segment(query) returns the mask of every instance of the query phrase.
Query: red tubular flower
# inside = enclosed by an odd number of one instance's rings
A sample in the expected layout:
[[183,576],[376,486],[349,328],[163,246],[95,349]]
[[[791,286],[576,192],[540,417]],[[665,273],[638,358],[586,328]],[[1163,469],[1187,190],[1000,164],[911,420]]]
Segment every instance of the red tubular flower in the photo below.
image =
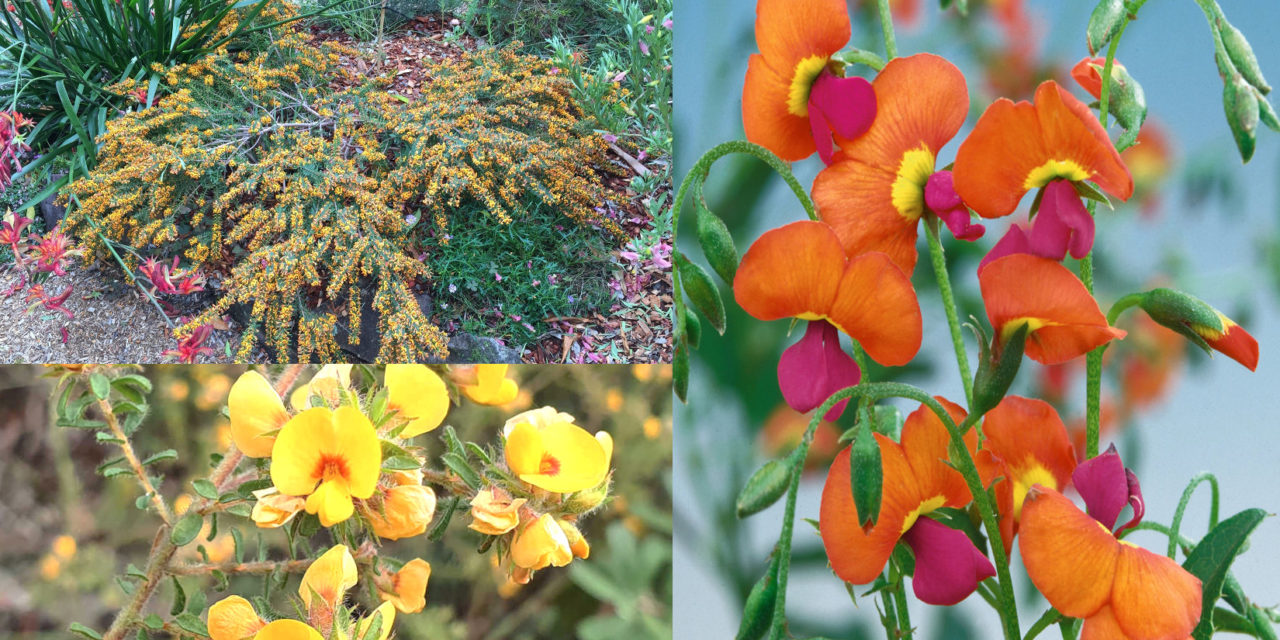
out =
[[818,151],[825,163],[831,159],[833,132],[845,138],[855,138],[865,131],[875,117],[875,95],[865,78],[842,78],[844,66],[830,58],[850,40],[851,30],[847,6],[843,0],[758,0],[755,31],[760,53],[751,55],[743,91],[743,122],[747,139],[769,149],[786,161],[799,161]]
[[984,416],[983,432],[985,439],[982,448],[974,457],[985,485],[1001,479],[995,485],[1001,532],[1007,554],[1017,531],[1025,497],[1031,486],[1038,485],[1060,491],[1071,481],[1071,475],[1076,466],[1075,453],[1064,424],[1055,409],[1045,401],[1015,396],[1008,396]]
[[[981,580],[995,575],[995,569],[963,532],[951,529],[926,515],[941,507],[964,507],[972,499],[961,473],[947,465],[949,436],[944,424],[925,406],[910,414],[903,426],[901,444],[876,433],[883,467],[882,501],[876,525],[866,529],[859,524],[851,487],[849,448],[844,449],[834,460],[824,487],[820,510],[819,531],[833,571],[844,581],[864,585],[879,576],[899,539],[911,546],[916,558],[913,591],[922,602],[943,605],[955,604],[971,594]],[[955,421],[963,420],[965,411],[951,402],[938,398]],[[971,451],[976,444],[976,431],[970,431],[965,441]]]
[[1109,325],[1094,299],[1080,281],[1067,269],[1055,261],[1026,254],[1016,254],[1000,258],[992,262],[979,272],[980,286],[989,321],[1003,344],[1024,323],[1028,330],[1025,345],[1026,355],[1043,364],[1057,364],[1080,356],[1113,339],[1123,338],[1127,333]]
[[858,371],[851,358],[839,347],[837,329],[857,339],[870,357],[887,366],[899,366],[911,361],[921,345],[922,320],[915,292],[906,275],[883,253],[870,253],[848,260],[833,229],[821,222],[799,221],[764,233],[745,254],[734,279],[735,299],[748,314],[765,321],[792,317],[811,321],[803,339],[787,350],[779,364],[779,381],[788,404],[802,413],[813,409],[838,389],[858,383]]
[[1106,193],[1126,201],[1133,192],[1133,180],[1105,131],[1086,106],[1052,81],[1045,81],[1036,90],[1034,104],[999,99],[986,110],[958,151],[954,169],[956,190],[964,201],[980,216],[992,218],[1011,214],[1026,191],[1043,187],[1057,179],[1072,181],[1092,180]]
[[834,157],[836,162],[820,173],[813,186],[813,198],[823,220],[832,226],[850,258],[873,250],[887,253],[904,272],[911,274],[917,259],[915,247],[918,221],[927,209],[941,215],[956,236],[969,240],[982,236],[982,226],[969,226],[969,212],[955,195],[949,171],[935,174],[936,154],[963,125],[969,104],[964,76],[951,62],[930,53],[892,59],[873,82],[877,107],[877,117],[865,134],[853,141],[836,136],[842,151]]
[[1202,607],[1201,582],[1173,561],[1116,538],[1112,531],[1119,513],[1127,503],[1133,506],[1135,517],[1119,530],[1135,525],[1143,515],[1142,500],[1136,477],[1125,469],[1113,447],[1107,453],[1079,465],[1073,475],[1073,482],[1086,502],[1088,515],[1057,491],[1037,485],[1028,492],[1022,516],[1019,546],[1029,577],[1053,607],[1066,616],[1083,618],[1082,638],[1151,640],[1187,638],[1201,617]]
[[216,353],[212,348],[202,345],[210,337],[213,327],[206,324],[198,327],[187,337],[179,342],[178,348],[164,351],[162,355],[167,356],[176,356],[181,363],[188,364],[195,363],[201,355],[211,356]]

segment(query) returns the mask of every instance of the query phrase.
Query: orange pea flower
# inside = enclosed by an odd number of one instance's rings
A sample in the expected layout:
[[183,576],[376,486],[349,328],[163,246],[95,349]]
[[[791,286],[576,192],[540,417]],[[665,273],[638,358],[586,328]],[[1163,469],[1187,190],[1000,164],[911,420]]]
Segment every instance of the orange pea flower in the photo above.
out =
[[995,260],[979,273],[979,281],[988,317],[1002,344],[1023,324],[1028,328],[1025,346],[1026,355],[1043,364],[1057,364],[1080,356],[1113,339],[1123,338],[1127,332],[1110,326],[1094,299],[1076,276],[1060,264],[1050,259],[1024,254],[1013,254]]
[[1002,536],[1007,554],[1016,534],[1026,494],[1036,484],[1055,490],[1063,490],[1070,481],[1072,472],[1076,466],[1075,452],[1064,424],[1055,409],[1045,401],[1015,396],[1008,396],[984,416],[983,432],[985,440],[975,459],[984,483],[988,486],[994,481]]
[[1119,513],[1127,503],[1134,508],[1134,518],[1119,530],[1135,525],[1143,515],[1142,498],[1136,477],[1125,469],[1113,447],[1106,453],[1076,467],[1072,481],[1086,502],[1087,514],[1057,491],[1037,485],[1028,492],[1023,510],[1019,546],[1029,577],[1051,605],[1065,616],[1083,618],[1082,638],[1186,639],[1201,617],[1202,607],[1201,582],[1172,560],[1118,539],[1112,531]]
[[848,42],[852,31],[845,0],[758,0],[755,33],[760,53],[751,55],[743,91],[743,123],[747,139],[769,149],[786,161],[800,161],[816,152],[828,163],[832,154],[832,133],[851,140],[865,131],[875,117],[875,95],[866,79],[843,77],[844,65],[831,59]]
[[1027,191],[1043,187],[1057,179],[1076,181],[1091,180],[1107,193],[1126,201],[1133,192],[1133,180],[1105,131],[1086,106],[1053,81],[1046,81],[1037,88],[1033,104],[1000,99],[989,106],[958,150],[954,172],[956,192],[980,216],[992,218],[1011,214]]
[[[779,363],[779,383],[788,405],[803,413],[818,407],[834,391],[858,383],[861,374],[851,357],[841,349],[836,329],[856,338],[871,358],[886,366],[899,366],[911,361],[921,345],[922,320],[915,292],[906,275],[884,253],[870,253],[848,259],[834,231],[825,223],[803,220],[764,233],[746,252],[734,279],[735,300],[751,316],[766,321],[792,317],[810,321],[804,337],[784,353]],[[845,403],[838,404],[827,416],[830,421],[839,415]]]
[[[904,540],[912,549],[916,557],[913,591],[922,602],[951,606],[971,594],[981,580],[995,575],[994,567],[963,532],[947,527],[926,515],[941,507],[963,508],[971,501],[971,495],[961,474],[947,464],[949,435],[943,423],[925,406],[909,415],[902,429],[901,444],[876,433],[883,467],[882,503],[876,524],[865,530],[859,523],[851,487],[849,447],[844,449],[833,463],[824,487],[820,509],[819,530],[832,570],[843,580],[855,584],[868,583],[881,574],[898,540]],[[938,397],[954,421],[961,421],[965,415],[963,408]],[[971,430],[965,440],[971,451],[976,445],[977,431]]]
[[379,596],[383,601],[391,603],[396,609],[403,613],[415,613],[421,611],[426,605],[425,597],[431,573],[431,567],[428,562],[420,558],[415,558],[406,564],[389,579],[388,590],[379,590]]
[[[1101,72],[1105,67],[1105,57],[1085,57],[1073,66],[1070,73],[1073,79],[1095,99],[1100,99],[1102,84]],[[1125,69],[1124,65],[1118,60],[1113,60],[1112,69],[1113,85],[1114,90],[1114,82],[1119,80]]]
[[917,259],[916,246],[918,220],[929,210],[943,218],[956,236],[970,241],[982,235],[984,227],[969,224],[970,214],[950,188],[950,172],[935,176],[936,154],[962,127],[970,104],[963,74],[949,61],[929,53],[892,59],[873,81],[878,114],[866,134],[852,141],[836,138],[842,150],[835,157],[835,162],[819,174],[813,186],[813,198],[823,221],[832,227],[850,258],[872,251],[885,252],[906,274],[912,273]]

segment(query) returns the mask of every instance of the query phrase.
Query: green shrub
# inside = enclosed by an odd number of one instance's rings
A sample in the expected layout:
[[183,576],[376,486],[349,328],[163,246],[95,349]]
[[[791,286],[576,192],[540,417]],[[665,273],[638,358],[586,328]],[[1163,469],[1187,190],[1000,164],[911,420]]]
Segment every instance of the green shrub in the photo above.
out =
[[519,41],[530,51],[542,51],[545,40],[557,35],[567,39],[575,46],[584,49],[593,49],[597,43],[618,35],[622,29],[611,10],[610,0],[441,0],[441,9],[455,14],[471,34],[497,44],[506,44]]
[[[73,231],[100,229],[104,238],[150,253],[185,255],[194,265],[225,276],[222,298],[180,330],[184,334],[241,304],[250,305],[254,324],[241,345],[240,358],[245,358],[261,337],[282,357],[333,359],[338,347],[333,334],[342,322],[357,336],[362,301],[370,301],[379,313],[380,360],[404,362],[445,354],[445,335],[420,309],[414,296],[434,278],[420,248],[461,234],[471,225],[530,225],[528,211],[553,211],[564,224],[622,234],[616,224],[595,209],[605,197],[593,165],[603,165],[604,144],[570,99],[568,83],[545,61],[506,50],[491,50],[431,65],[421,98],[407,105],[371,84],[328,95],[326,87],[340,57],[336,47],[312,48],[297,33],[286,35],[269,52],[211,56],[165,73],[165,95],[155,107],[108,122],[97,169],[69,187],[75,204],[66,222]],[[95,254],[107,249],[102,238],[83,233]]]

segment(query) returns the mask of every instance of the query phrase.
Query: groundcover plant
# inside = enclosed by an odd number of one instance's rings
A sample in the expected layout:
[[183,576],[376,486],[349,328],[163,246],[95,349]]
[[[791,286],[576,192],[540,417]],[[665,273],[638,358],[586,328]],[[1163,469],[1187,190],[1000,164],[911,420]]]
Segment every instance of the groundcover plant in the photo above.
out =
[[[249,370],[213,365],[153,367],[102,365],[11,366],[0,370],[6,381],[30,459],[6,461],[6,512],[22,518],[4,564],[6,574],[22,575],[21,597],[0,612],[0,628],[22,637],[274,639],[279,638],[400,638],[670,637],[670,524],[666,474],[670,461],[669,366],[562,367],[290,365]],[[50,496],[51,511],[29,498]],[[56,469],[49,484],[35,481]]]
[[[891,639],[919,635],[910,612],[973,600],[989,606],[986,637],[1033,638],[1050,628],[1068,638],[1207,638],[1221,632],[1275,638],[1276,610],[1253,600],[1231,570],[1269,511],[1254,507],[1219,517],[1220,486],[1212,472],[1193,476],[1166,525],[1148,507],[1130,455],[1103,443],[1103,430],[1127,423],[1167,391],[1186,342],[1256,371],[1260,348],[1246,329],[1196,296],[1163,283],[1107,285],[1098,236],[1110,211],[1149,196],[1169,157],[1158,126],[1148,122],[1144,89],[1116,56],[1137,15],[1156,20],[1161,9],[1141,2],[1102,0],[1090,14],[1069,74],[1043,68],[1026,42],[1032,22],[1022,2],[987,3],[943,2],[944,13],[988,68],[987,82],[998,97],[972,104],[975,77],[934,52],[898,52],[895,20],[917,20],[916,3],[860,3],[853,15],[841,0],[759,1],[755,6],[755,43],[741,88],[744,140],[719,144],[693,163],[677,194],[675,216],[693,206],[691,234],[677,249],[700,249],[710,270],[677,251],[675,393],[691,403],[685,436],[716,428],[706,387],[689,386],[699,374],[690,350],[713,348],[702,374],[782,396],[786,405],[761,428],[772,459],[745,478],[727,517],[711,516],[713,565],[746,590],[737,638],[879,634],[795,616],[787,588],[799,563],[827,566],[858,608]],[[1252,158],[1261,127],[1280,128],[1256,54],[1215,1],[1197,2],[1207,20],[1228,132],[1242,161]],[[807,218],[764,230],[741,255],[723,217],[742,220],[740,211],[709,207],[704,191],[713,163],[730,153],[753,156],[782,178]],[[916,362],[931,326],[950,343],[945,355],[960,384],[951,399],[906,382],[929,366]],[[742,562],[741,530],[782,499],[776,543],[768,557]],[[694,490],[714,496],[717,471],[734,472],[732,453],[689,452]],[[731,287],[740,320],[727,330],[753,334],[731,357],[707,328],[724,335],[730,314],[714,277]],[[759,321],[782,320],[801,335],[769,363]],[[1206,533],[1193,539],[1182,525],[1189,502],[1203,484],[1211,493]],[[812,466],[827,469],[815,513],[799,510],[802,479]],[[957,254],[973,259],[974,295],[951,286]],[[1004,53],[977,35],[976,16],[988,16],[1012,46]],[[935,282],[941,309],[929,314],[912,281],[922,271]],[[788,164],[813,158],[822,163],[810,190],[803,187]],[[939,637],[976,637],[961,615],[950,614]],[[1083,397],[1084,415],[1078,427],[1059,416],[1073,394]],[[1143,450],[1148,460],[1197,444],[1162,441]],[[1027,221],[1008,224],[993,242],[985,230],[1022,208]],[[1129,538],[1139,530],[1164,536],[1159,549],[1144,549]],[[817,537],[822,545],[793,554],[793,542]],[[917,236],[924,235],[928,265],[918,270]],[[718,362],[768,364],[711,372]],[[1015,590],[1018,558],[1031,585]],[[1103,403],[1104,371],[1117,399]],[[859,47],[883,39],[884,54]]]

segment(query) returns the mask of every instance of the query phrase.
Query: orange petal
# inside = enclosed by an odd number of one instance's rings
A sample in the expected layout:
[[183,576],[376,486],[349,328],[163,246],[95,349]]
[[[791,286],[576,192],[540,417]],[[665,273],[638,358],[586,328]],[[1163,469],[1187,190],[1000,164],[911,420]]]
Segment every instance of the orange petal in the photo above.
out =
[[[922,405],[908,416],[903,426],[901,437],[901,445],[918,485],[922,500],[927,500],[936,496],[942,496],[947,507],[963,507],[971,501],[971,495],[962,475],[948,465],[950,436],[942,421],[926,406]],[[967,414],[963,408],[941,397],[934,397],[941,403],[955,423],[963,421]],[[977,430],[971,430],[966,436],[966,444],[971,451],[976,448]]]
[[877,434],[876,438],[880,446],[884,476],[881,506],[876,525],[867,532],[860,526],[850,484],[850,450],[848,446],[838,454],[832,464],[825,483],[820,506],[819,531],[833,571],[843,580],[855,584],[864,584],[873,580],[880,574],[902,532],[906,515],[919,504],[919,491],[899,445]]
[[891,60],[873,82],[877,103],[877,117],[866,134],[853,141],[836,138],[843,152],[814,182],[813,196],[823,220],[832,225],[850,257],[872,251],[884,251],[909,275],[916,263],[916,223],[922,209],[924,180],[933,172],[935,155],[962,127],[968,108],[968,93],[962,73],[946,59],[927,53]]
[[1027,190],[1041,186],[1056,176],[1092,180],[1104,191],[1125,201],[1132,195],[1133,180],[1105,131],[1086,106],[1052,81],[1045,81],[1036,91],[1034,105],[1026,102],[1013,103],[1005,99],[998,100],[987,109],[958,151],[954,171],[956,191],[967,204],[983,217],[999,217],[1012,213]]
[[755,25],[756,40],[760,52],[778,72],[789,72],[799,61],[811,56],[830,57],[850,41],[851,25],[847,6],[844,0],[759,0],[757,4],[757,17]]
[[1105,605],[1098,612],[1084,620],[1081,631],[1080,640],[1131,640],[1124,633],[1115,617],[1110,605]]
[[1029,329],[1025,350],[1029,357],[1044,364],[1057,364],[1080,356],[1112,339],[1122,338],[1127,334],[1122,330],[1110,327],[1095,301],[1078,278],[1065,267],[1052,260],[1026,254],[1013,254],[992,261],[979,274],[980,286],[989,321],[1003,339],[1021,324],[1028,323]]
[[919,350],[922,338],[922,318],[915,292],[907,276],[884,253],[869,253],[849,261],[844,273],[836,296],[827,314],[831,322],[857,340],[871,358],[886,366],[901,366],[910,361]]
[[1009,471],[1012,484],[1013,515],[1019,514],[1025,494],[1032,485],[1039,484],[1047,488],[1062,491],[1070,481],[1076,462],[1075,455],[1064,424],[1054,408],[1042,400],[1011,396],[1007,396],[985,416],[983,428],[985,439],[983,446],[1004,461]]
[[1237,361],[1252,371],[1256,371],[1259,358],[1259,346],[1255,338],[1241,327],[1223,316],[1224,329],[1219,336],[1209,335],[1203,336],[1212,348]]
[[1027,494],[1023,509],[1019,537],[1019,549],[1029,576],[1035,585],[1051,604],[1066,616],[1083,618],[1094,615],[1111,597],[1113,580],[1116,574],[1120,543],[1107,530],[1058,492],[1037,487]]
[[[1085,57],[1073,66],[1070,73],[1073,79],[1095,99],[1100,99],[1101,87],[1101,69],[1105,67],[1105,58],[1099,57]],[[1117,65],[1119,61],[1113,61],[1113,65]]]
[[816,318],[826,315],[839,288],[846,261],[838,239],[827,225],[812,221],[800,221],[767,231],[746,252],[736,273],[734,284],[735,299],[747,313],[762,321],[811,314]]
[[1126,542],[1122,542],[1116,566],[1115,581],[1112,589],[1111,604],[1115,617],[1126,637],[1138,640],[1155,640],[1187,637],[1200,619],[1202,608],[1201,581],[1171,560]]
[[788,108],[792,80],[777,73],[760,54],[752,54],[750,58],[742,95],[744,132],[748,141],[764,146],[789,163],[802,160],[813,154],[816,149],[808,119],[791,113]]

